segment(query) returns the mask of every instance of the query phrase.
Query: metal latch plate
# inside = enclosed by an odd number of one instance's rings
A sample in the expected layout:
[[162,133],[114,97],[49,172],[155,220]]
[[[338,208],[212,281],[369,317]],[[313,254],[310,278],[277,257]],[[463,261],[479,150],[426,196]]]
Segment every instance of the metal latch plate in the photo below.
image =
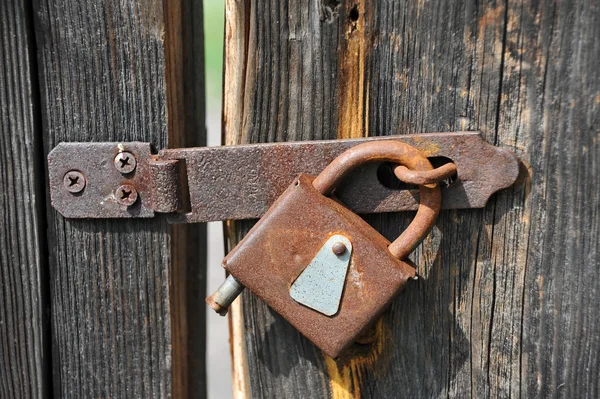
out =
[[[428,157],[447,157],[457,166],[458,181],[443,190],[442,209],[482,208],[493,193],[514,183],[519,171],[518,162],[512,153],[489,144],[476,132],[459,132],[377,137],[360,139],[295,142],[163,150],[151,156],[149,143],[60,143],[48,156],[49,174],[52,204],[63,216],[75,218],[153,217],[155,212],[168,212],[168,220],[173,223],[186,223],[233,219],[259,218],[300,173],[317,175],[336,157],[353,146],[370,140],[400,140],[420,150]],[[336,190],[335,195],[356,213],[371,213],[416,210],[419,203],[418,190],[396,190],[385,187],[377,179],[378,164],[369,164],[353,172]],[[131,174],[121,174],[113,165],[114,156],[123,150],[131,152],[137,160],[137,167]],[[73,194],[63,187],[64,174],[72,170],[81,171],[86,180],[86,187],[81,193]],[[138,201],[130,206],[123,206],[116,201],[114,191],[122,184],[129,184],[137,190]],[[176,176],[173,167],[166,172],[166,165],[173,166],[173,162],[180,164]],[[176,203],[182,207],[169,206]],[[175,186],[180,193],[174,193]]]
[[[127,143],[61,143],[51,151],[48,157],[49,185],[52,204],[63,216],[70,218],[130,218],[135,217],[144,218],[153,217],[155,213],[152,206],[150,167],[147,161],[151,156],[151,144],[141,142],[129,142]],[[136,170],[124,175],[114,167],[114,160],[118,153],[125,151],[134,154],[137,160]],[[117,188],[124,185],[130,185],[136,188],[138,198],[132,206],[121,205],[117,200]],[[73,171],[80,172],[80,179],[86,179],[80,192],[72,193],[66,189],[64,180],[67,173]]]

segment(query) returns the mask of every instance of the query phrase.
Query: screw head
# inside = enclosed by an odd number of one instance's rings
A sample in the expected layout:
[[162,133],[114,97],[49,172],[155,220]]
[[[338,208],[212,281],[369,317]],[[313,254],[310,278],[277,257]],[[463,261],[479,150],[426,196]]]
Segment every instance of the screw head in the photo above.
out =
[[138,198],[138,194],[135,188],[129,184],[125,184],[118,187],[115,191],[115,196],[116,200],[120,205],[127,206],[131,206],[136,202]]
[[347,250],[347,248],[344,243],[340,242],[337,242],[333,244],[332,249],[333,253],[338,256],[340,256],[344,254]]
[[120,172],[124,174],[130,173],[134,171],[137,165],[136,159],[131,152],[124,151],[117,154],[114,159],[114,165],[116,169]]
[[86,181],[85,177],[81,172],[74,170],[67,172],[64,176],[63,180],[63,184],[66,190],[73,194],[80,193],[84,189],[86,185]]

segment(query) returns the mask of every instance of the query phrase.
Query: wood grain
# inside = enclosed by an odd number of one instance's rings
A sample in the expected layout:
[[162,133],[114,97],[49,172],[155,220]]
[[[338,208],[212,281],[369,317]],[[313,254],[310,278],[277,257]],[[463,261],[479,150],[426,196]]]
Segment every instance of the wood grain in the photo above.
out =
[[[172,233],[164,219],[138,220],[66,220],[52,209],[48,209],[48,226],[52,322],[54,394],[58,397],[167,397],[188,395],[192,383],[196,395],[204,395],[203,367],[181,374],[203,356],[203,334],[195,347],[189,344],[189,335],[196,330],[204,314],[189,312],[185,307],[200,289],[188,290],[202,275],[202,263],[194,264],[205,250],[199,240],[193,253],[186,253],[188,240],[199,231],[179,230]],[[183,113],[192,102],[202,108],[202,99],[197,97],[197,82],[188,82],[191,93],[187,97],[181,93],[181,80],[201,59],[197,55],[187,64],[178,64],[180,59],[189,55],[190,47],[179,45],[183,32],[171,23],[183,20],[180,11],[188,9],[183,3],[171,2],[167,8],[158,0],[107,1],[69,0],[62,1],[34,0],[44,134],[44,149],[46,153],[61,141],[147,141],[159,148],[202,140],[203,129],[188,139],[180,136],[188,133],[189,126],[203,118],[203,114],[186,117]]]
[[0,1],[0,186],[2,190],[0,197],[0,398],[42,398],[50,396],[49,363],[48,295],[44,216],[45,197],[43,184],[44,166],[42,155],[41,130],[39,118],[35,61],[35,51],[31,7],[25,2],[14,0]]
[[[206,296],[206,270],[207,248],[206,223],[201,224],[179,225],[170,225],[172,263],[172,293],[171,298],[173,361],[172,371],[173,383],[173,398],[206,397],[206,321],[206,308],[204,300]],[[164,1],[165,25],[165,63],[167,83],[168,143],[170,148],[206,146],[204,64],[203,2],[196,0]]]
[[[596,62],[600,57],[600,7],[593,1],[426,2],[390,1],[373,2],[228,0],[228,17],[245,24],[228,23],[226,42],[225,108],[242,110],[225,120],[225,143],[304,140],[441,131],[480,130],[487,141],[515,152],[522,161],[522,172],[517,185],[492,198],[484,210],[444,211],[425,243],[413,253],[421,279],[408,287],[374,328],[375,343],[354,348],[350,355],[336,361],[325,357],[286,322],[250,293],[245,293],[231,320],[243,320],[233,325],[234,375],[243,376],[238,397],[504,397],[598,397],[600,339],[597,301],[600,230],[599,140],[600,72]],[[367,220],[391,240],[409,224],[412,214],[369,216]],[[247,232],[252,223],[229,223],[230,247]]]

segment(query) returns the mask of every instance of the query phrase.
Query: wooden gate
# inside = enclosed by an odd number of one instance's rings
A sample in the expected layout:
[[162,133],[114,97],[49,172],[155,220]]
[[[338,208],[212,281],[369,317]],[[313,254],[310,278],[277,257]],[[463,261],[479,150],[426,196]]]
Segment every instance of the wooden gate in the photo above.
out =
[[[224,144],[343,138],[442,131],[479,130],[488,142],[510,150],[522,161],[518,184],[494,196],[484,209],[444,211],[426,241],[412,255],[421,278],[411,284],[376,325],[372,344],[360,346],[353,357],[331,360],[249,292],[230,312],[234,397],[330,397],[600,397],[600,323],[598,319],[600,216],[600,5],[596,0],[520,1],[451,1],[225,0]],[[48,205],[45,156],[61,141],[147,141],[159,148],[197,146],[205,144],[202,14],[201,0],[2,0],[0,10],[0,398],[59,397],[205,397],[204,321],[205,225],[169,226],[163,219],[97,220],[66,220]],[[391,240],[407,226],[413,214],[366,216],[368,221]],[[229,221],[225,224],[229,247],[241,239],[254,222]]]
[[[413,255],[421,278],[398,298],[376,327],[377,341],[357,357],[337,362],[325,357],[283,320],[247,292],[233,314],[234,388],[241,397],[353,397],[385,398],[406,397],[597,397],[600,371],[597,310],[599,230],[600,80],[600,7],[596,1],[484,1],[321,1],[231,1],[227,1],[224,116],[226,144],[254,142],[325,139],[443,131],[480,130],[488,142],[511,150],[523,161],[519,184],[494,197],[483,210],[443,211],[433,232]],[[371,216],[366,219],[392,240],[409,224],[413,214]],[[251,223],[229,223],[229,236],[232,244],[246,233]]]
[[170,226],[163,220],[66,220],[48,205],[45,183],[45,156],[61,141],[151,141],[157,148],[204,145],[204,92],[201,2],[149,0],[118,1],[72,0],[4,0],[0,6],[1,86],[0,185],[5,188],[0,200],[2,210],[0,252],[0,397],[104,397],[167,397],[204,396],[204,315],[205,225]]

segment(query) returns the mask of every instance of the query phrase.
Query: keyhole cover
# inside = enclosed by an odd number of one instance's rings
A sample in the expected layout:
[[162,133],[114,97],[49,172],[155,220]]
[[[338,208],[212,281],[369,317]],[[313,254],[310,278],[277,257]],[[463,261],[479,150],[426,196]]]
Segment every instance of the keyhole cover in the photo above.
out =
[[[290,289],[290,296],[299,303],[326,315],[331,316],[338,312],[352,252],[352,245],[349,239],[342,235],[337,234],[329,238],[309,264],[292,285]],[[345,251],[340,251],[341,244],[346,247]]]

